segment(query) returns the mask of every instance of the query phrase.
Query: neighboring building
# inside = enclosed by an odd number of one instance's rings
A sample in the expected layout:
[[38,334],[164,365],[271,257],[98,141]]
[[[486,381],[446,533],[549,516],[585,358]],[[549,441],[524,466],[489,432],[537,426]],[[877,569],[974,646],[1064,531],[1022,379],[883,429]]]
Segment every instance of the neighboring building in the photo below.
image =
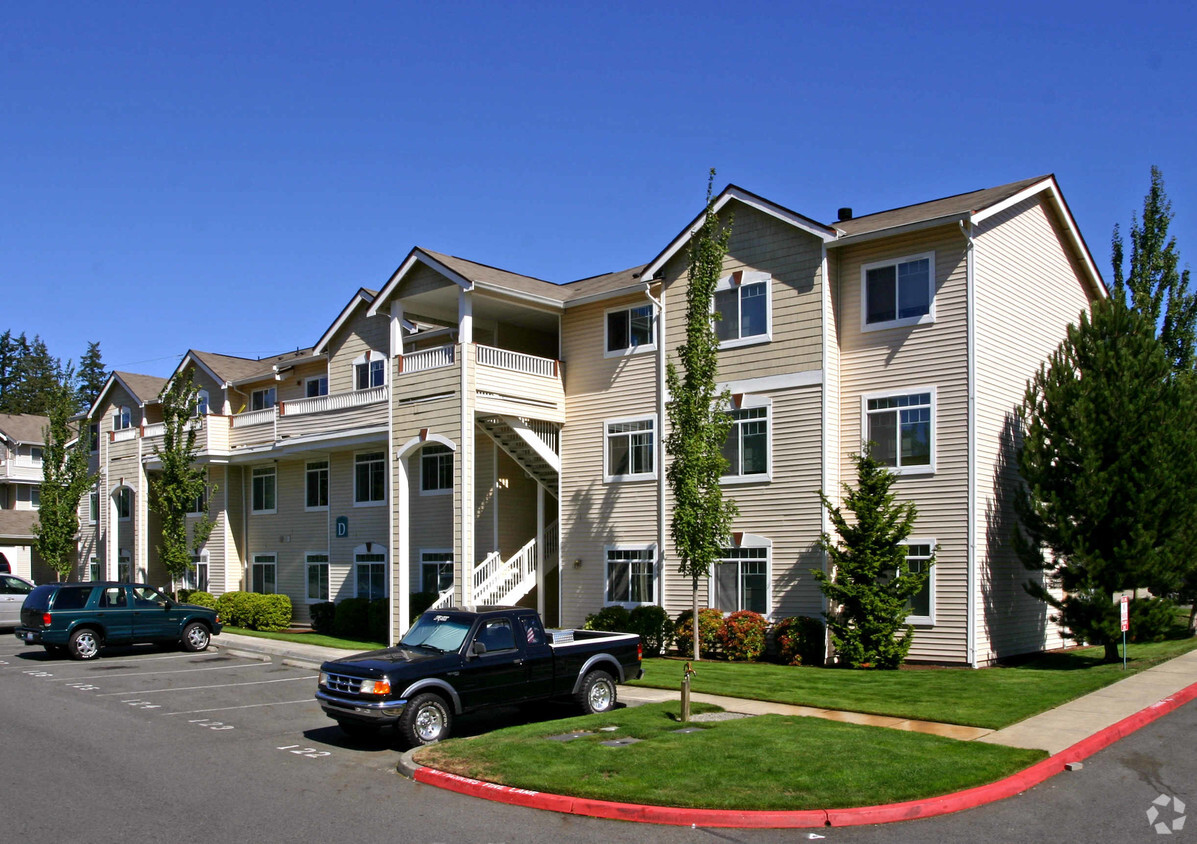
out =
[[44,430],[49,424],[48,417],[32,414],[0,414],[0,571],[6,570],[37,582],[55,579],[54,573],[40,558],[34,549],[33,525],[36,521],[40,500],[40,487],[43,477],[42,458],[45,445]]
[[[684,336],[687,241],[701,214],[647,265],[560,285],[419,248],[413,249],[380,291],[359,290],[313,347],[261,361],[191,351],[180,364],[204,389],[200,458],[217,488],[209,505],[218,525],[199,560],[198,584],[217,592],[238,588],[289,593],[302,621],[310,603],[358,595],[390,598],[394,636],[409,622],[411,592],[440,592],[440,603],[528,603],[540,607],[551,624],[576,624],[605,604],[662,604],[673,614],[689,606],[689,582],[677,575],[669,533],[670,493],[663,473],[664,365]],[[920,509],[910,556],[938,555],[927,590],[912,602],[913,659],[973,665],[1062,643],[1043,607],[1020,586],[1029,577],[1009,548],[1017,409],[1027,379],[1105,288],[1053,177],[1047,176],[876,214],[822,224],[732,185],[718,196],[717,214],[735,214],[732,237],[713,309],[719,312],[720,377],[733,396],[726,488],[741,508],[725,556],[710,580],[706,603],[726,611],[752,608],[772,617],[820,614],[825,604],[811,571],[825,565],[817,538],[829,525],[817,495],[852,480],[851,456],[867,438],[899,476],[895,491]],[[117,373],[90,411],[100,428],[101,512],[80,559],[97,558],[94,576],[133,564],[155,581],[154,518],[145,505],[145,478],[153,472],[159,381]]]

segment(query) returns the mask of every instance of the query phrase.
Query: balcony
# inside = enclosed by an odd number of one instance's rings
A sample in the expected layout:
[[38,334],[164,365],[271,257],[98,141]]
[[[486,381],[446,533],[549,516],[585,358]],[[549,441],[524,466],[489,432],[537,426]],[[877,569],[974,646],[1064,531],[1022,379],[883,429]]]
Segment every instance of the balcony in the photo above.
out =
[[277,438],[283,440],[298,438],[308,438],[387,424],[387,402],[389,391],[385,385],[369,389],[283,402],[278,406],[278,417],[276,422]]
[[[401,357],[398,367],[400,381],[412,375],[453,367],[463,353],[472,357],[475,364],[475,408],[479,413],[513,414],[560,423],[564,421],[564,394],[559,361],[506,349],[477,344],[469,344],[464,347],[448,345],[406,353]],[[412,388],[400,383],[397,387],[400,397]]]
[[[194,418],[188,424],[188,428],[196,432],[195,452],[200,455],[227,454],[229,447],[229,417],[211,414]],[[155,447],[160,447],[164,434],[164,423],[152,423],[141,427],[140,434],[144,442],[143,454],[152,454]]]
[[21,481],[40,482],[43,478],[42,464],[40,460],[35,461],[31,455],[16,455],[11,454],[0,460],[0,479],[11,481]]

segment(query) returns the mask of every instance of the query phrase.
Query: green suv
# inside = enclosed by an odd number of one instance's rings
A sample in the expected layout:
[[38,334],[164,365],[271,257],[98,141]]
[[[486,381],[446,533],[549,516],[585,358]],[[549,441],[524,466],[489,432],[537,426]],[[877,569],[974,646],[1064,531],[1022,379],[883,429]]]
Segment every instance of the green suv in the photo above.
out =
[[28,645],[41,645],[51,654],[66,652],[73,658],[83,660],[94,659],[105,645],[143,643],[179,643],[185,651],[205,651],[212,635],[220,634],[221,620],[213,609],[176,602],[149,585],[106,582],[45,584],[34,588],[24,602],[15,635]]

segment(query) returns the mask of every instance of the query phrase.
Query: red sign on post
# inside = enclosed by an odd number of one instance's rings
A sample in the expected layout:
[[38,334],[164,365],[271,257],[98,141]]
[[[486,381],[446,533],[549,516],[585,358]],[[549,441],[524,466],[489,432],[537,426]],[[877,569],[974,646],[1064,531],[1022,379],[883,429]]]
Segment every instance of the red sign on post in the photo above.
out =
[[1126,632],[1129,627],[1129,596],[1123,596],[1120,600],[1120,607],[1121,631]]

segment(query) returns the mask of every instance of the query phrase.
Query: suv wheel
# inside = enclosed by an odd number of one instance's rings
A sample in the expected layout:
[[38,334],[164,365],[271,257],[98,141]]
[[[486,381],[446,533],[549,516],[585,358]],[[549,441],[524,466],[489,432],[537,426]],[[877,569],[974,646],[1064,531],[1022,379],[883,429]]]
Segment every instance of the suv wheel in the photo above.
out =
[[399,731],[409,747],[416,747],[433,743],[448,737],[450,732],[452,717],[445,700],[435,693],[424,693],[416,696],[409,702],[402,715],[398,724]]
[[192,622],[185,627],[182,633],[182,646],[184,650],[192,652],[197,652],[206,650],[210,641],[210,635],[206,626],[198,622]]
[[606,671],[594,670],[586,675],[577,694],[574,698],[586,714],[595,714],[609,711],[615,707],[617,700],[616,684],[614,678]]
[[72,633],[69,640],[68,650],[71,657],[78,660],[89,660],[97,657],[101,648],[101,640],[99,635],[95,630],[88,628],[79,628]]

